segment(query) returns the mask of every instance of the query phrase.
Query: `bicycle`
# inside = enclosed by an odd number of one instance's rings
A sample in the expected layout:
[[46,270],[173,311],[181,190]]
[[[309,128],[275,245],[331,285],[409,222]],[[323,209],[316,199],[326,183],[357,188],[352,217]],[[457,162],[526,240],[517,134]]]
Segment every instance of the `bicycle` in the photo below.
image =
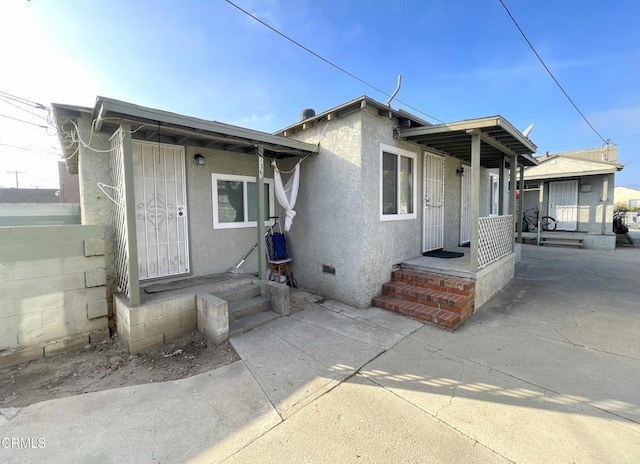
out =
[[[539,211],[535,208],[530,208],[525,211],[523,215],[523,231],[528,232],[532,231],[538,227]],[[547,231],[553,231],[557,228],[557,223],[556,219],[550,216],[542,216],[540,219],[540,223],[542,230]]]

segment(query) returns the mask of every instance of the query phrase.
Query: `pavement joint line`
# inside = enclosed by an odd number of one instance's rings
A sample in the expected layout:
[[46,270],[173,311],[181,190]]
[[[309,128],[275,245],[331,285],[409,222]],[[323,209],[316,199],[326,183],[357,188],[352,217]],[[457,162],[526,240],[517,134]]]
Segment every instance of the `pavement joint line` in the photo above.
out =
[[[453,356],[481,367],[489,369],[489,374],[493,371],[497,372],[501,374],[537,388],[544,391],[544,396],[547,397],[547,392],[550,392],[559,397],[571,398],[571,396],[554,390],[549,388],[524,379],[496,368],[490,366],[473,360],[449,351],[445,351]],[[625,422],[629,422],[640,425],[640,421],[633,419],[612,411],[607,410],[588,401],[583,401],[579,400],[574,402],[574,404],[580,404],[581,409],[583,404],[585,404],[606,414],[608,414],[620,419]]]
[[365,379],[371,382],[377,386],[390,393],[402,401],[421,411],[437,420],[447,427],[451,428],[463,436],[466,437],[474,443],[474,447],[477,444],[499,456],[505,460],[513,464],[517,464],[516,462],[508,458],[499,452],[487,445],[483,443],[476,438],[471,436],[443,419],[422,408],[418,405],[380,384],[373,379],[360,374]]

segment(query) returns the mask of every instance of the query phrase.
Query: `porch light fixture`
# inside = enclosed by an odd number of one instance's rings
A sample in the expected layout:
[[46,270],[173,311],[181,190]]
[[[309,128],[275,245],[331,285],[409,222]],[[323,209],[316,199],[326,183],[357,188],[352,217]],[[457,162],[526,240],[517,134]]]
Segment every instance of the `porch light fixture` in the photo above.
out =
[[463,177],[464,175],[464,167],[461,167],[456,170],[456,174],[460,177]]
[[204,156],[200,154],[196,154],[194,157],[195,163],[196,165],[200,165],[201,166],[205,165],[205,160]]

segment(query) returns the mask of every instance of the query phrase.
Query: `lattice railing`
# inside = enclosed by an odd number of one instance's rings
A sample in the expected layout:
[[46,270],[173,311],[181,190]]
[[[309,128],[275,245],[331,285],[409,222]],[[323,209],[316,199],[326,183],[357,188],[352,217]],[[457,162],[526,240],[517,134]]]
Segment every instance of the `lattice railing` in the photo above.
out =
[[129,261],[127,230],[124,190],[124,165],[123,142],[123,133],[121,128],[113,135],[109,141],[110,147],[110,158],[112,178],[113,194],[113,204],[112,220],[114,228],[115,238],[115,256],[117,287],[122,292],[131,300],[131,291],[130,278],[128,269]]
[[479,219],[478,267],[482,268],[495,261],[509,254],[513,251],[514,237],[514,224],[512,215],[503,215],[505,216],[485,217]]

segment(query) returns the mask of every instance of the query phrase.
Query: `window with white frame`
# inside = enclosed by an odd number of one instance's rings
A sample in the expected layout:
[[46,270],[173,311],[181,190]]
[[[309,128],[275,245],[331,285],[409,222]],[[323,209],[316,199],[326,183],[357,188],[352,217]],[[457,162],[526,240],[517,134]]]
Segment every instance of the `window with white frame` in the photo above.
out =
[[417,183],[416,154],[399,148],[381,144],[380,149],[380,220],[390,220],[413,219],[417,217],[416,211],[417,195],[416,187]]
[[[213,229],[224,229],[257,227],[257,185],[255,177],[212,173]],[[269,216],[274,216],[274,193],[272,179],[265,179],[264,189],[265,205],[265,222]]]
[[499,175],[490,173],[490,216],[497,216],[499,208]]

